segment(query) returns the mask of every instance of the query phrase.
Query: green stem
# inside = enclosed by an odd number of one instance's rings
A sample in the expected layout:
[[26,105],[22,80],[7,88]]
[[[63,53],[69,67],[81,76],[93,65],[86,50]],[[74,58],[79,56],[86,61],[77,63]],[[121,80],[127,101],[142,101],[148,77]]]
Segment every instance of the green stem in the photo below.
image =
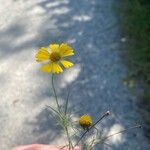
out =
[[61,110],[59,105],[57,96],[56,91],[54,84],[54,74],[52,74],[52,86],[54,93],[55,98],[57,106],[58,112],[61,113]]
[[48,105],[45,106],[48,108],[49,108],[59,116],[62,118],[62,115],[56,110],[50,106]]
[[65,106],[65,116],[67,114],[68,106],[69,98],[70,94],[70,90],[69,88],[68,93]]
[[73,147],[70,137],[68,130],[68,128],[66,126],[65,129],[68,141],[69,145],[69,150],[71,150],[72,147],[72,150],[73,150]]
[[[58,111],[58,113],[60,116],[61,118],[61,112],[60,105],[59,105],[57,96],[56,91],[54,84],[54,74],[52,74],[52,87],[53,89],[56,102]],[[73,149],[73,146],[69,135],[68,128],[64,125],[65,130],[67,137],[69,145],[69,150],[71,150],[72,147]],[[65,116],[67,112],[68,101],[69,97],[69,93],[68,93],[66,105],[65,112]],[[53,110],[53,109],[52,108],[52,110]],[[56,112],[57,112],[57,111],[56,110]]]

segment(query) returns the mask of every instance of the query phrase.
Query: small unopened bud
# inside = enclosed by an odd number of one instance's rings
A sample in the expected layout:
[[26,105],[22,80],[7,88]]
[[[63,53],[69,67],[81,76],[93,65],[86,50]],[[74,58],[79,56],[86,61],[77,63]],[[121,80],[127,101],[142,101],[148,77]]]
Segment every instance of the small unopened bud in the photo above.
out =
[[142,128],[142,125],[137,126],[140,128]]
[[110,111],[108,111],[107,110],[106,115],[110,115]]

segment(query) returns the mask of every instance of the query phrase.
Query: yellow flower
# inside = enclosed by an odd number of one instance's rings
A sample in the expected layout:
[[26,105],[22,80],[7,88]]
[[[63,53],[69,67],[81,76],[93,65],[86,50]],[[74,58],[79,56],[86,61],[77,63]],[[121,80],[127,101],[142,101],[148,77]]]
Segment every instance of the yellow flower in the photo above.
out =
[[61,64],[64,68],[68,68],[73,66],[73,63],[67,60],[65,60],[65,58],[70,56],[74,55],[74,51],[68,44],[62,43],[63,44],[58,45],[60,44],[50,44],[48,48],[44,47],[40,48],[35,57],[38,62],[48,61],[48,64],[44,64],[41,68],[42,71],[44,72],[51,73],[49,72],[54,73],[59,73],[63,72],[63,70],[61,66]]
[[90,126],[91,126],[93,122],[91,116],[87,115],[82,115],[79,119],[79,123],[83,128],[84,129],[88,130]]

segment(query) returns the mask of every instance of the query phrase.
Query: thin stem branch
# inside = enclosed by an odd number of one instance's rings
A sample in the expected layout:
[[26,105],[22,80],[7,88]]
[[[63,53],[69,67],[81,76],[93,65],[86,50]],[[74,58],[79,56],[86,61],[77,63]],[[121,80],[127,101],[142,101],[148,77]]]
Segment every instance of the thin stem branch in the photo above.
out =
[[56,110],[55,109],[48,105],[46,105],[46,107],[51,109],[53,111],[59,116],[62,118],[62,115]]
[[120,131],[116,133],[110,135],[104,138],[103,137],[103,141],[108,139],[109,138],[118,134],[120,134],[128,131],[133,129],[140,128],[141,128],[141,125],[137,125],[132,127],[131,127]]
[[77,146],[84,136],[94,127],[95,127],[95,125],[99,123],[102,119],[109,115],[111,113],[108,111],[102,115],[101,118],[98,119],[97,122],[94,123],[89,129],[90,130],[86,130],[82,135],[75,145],[74,147]]
[[54,84],[54,74],[52,74],[52,87],[53,89],[56,102],[58,111],[60,112],[58,113],[61,113],[60,108],[58,101],[58,100],[55,87]]
[[65,106],[65,116],[67,114],[68,106],[69,98],[70,94],[70,90],[69,88],[68,93]]
[[92,150],[92,148],[95,142],[96,138],[97,137],[93,137],[93,138],[90,145],[89,146],[89,150]]
[[66,145],[60,148],[58,149],[61,150],[68,146],[69,145]]
[[66,132],[69,145],[69,150],[71,150],[72,147],[72,150],[73,150],[73,147],[70,137],[68,130],[68,128],[66,126],[65,129]]
[[103,144],[114,150],[116,149],[111,145],[105,142]]

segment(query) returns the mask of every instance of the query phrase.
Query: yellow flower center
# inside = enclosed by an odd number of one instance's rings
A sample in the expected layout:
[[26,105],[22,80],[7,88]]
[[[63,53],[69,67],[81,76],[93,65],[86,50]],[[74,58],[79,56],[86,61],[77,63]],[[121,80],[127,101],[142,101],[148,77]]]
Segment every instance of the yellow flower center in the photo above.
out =
[[50,55],[50,59],[52,62],[56,62],[60,60],[61,58],[61,56],[59,52],[52,52]]
[[88,129],[92,124],[93,122],[91,116],[87,115],[82,115],[79,119],[79,123],[84,129]]

